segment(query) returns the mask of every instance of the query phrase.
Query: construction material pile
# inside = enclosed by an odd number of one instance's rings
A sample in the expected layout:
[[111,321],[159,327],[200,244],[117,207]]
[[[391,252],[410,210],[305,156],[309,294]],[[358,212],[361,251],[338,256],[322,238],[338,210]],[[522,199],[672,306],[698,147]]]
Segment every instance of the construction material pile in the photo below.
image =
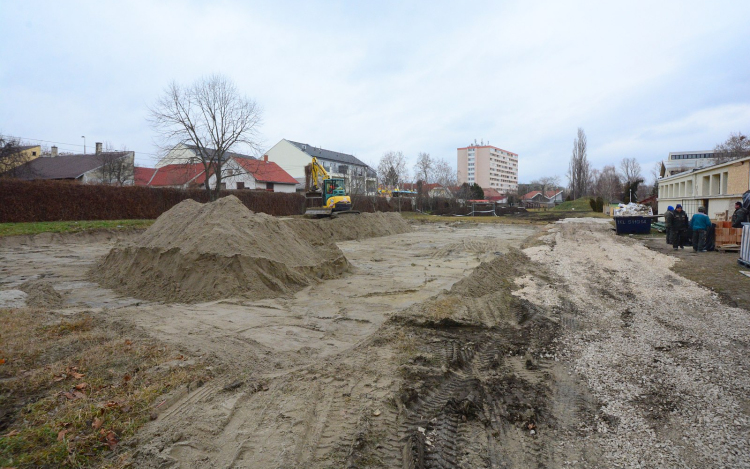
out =
[[624,204],[619,204],[618,208],[614,209],[614,216],[619,217],[646,216],[652,216],[653,214],[651,207],[645,205],[634,203],[630,203],[626,205]]
[[165,213],[135,241],[115,246],[91,273],[93,279],[105,286],[132,297],[161,301],[190,303],[239,296],[255,299],[275,297],[292,293],[319,280],[338,277],[349,268],[349,262],[334,242],[403,233],[412,230],[399,214],[374,214],[350,215],[332,220],[281,219],[250,211],[235,196],[229,196],[212,203],[202,204],[188,199]]
[[252,213],[233,195],[211,203],[203,204],[190,200],[182,202],[165,213],[133,243],[116,246],[92,272],[93,277],[103,285],[134,297],[153,300],[185,302],[196,302],[236,296],[247,296],[255,299],[273,297],[293,292],[321,278],[333,278],[347,270],[349,264],[340,249],[330,240],[298,223],[289,223],[268,215]]

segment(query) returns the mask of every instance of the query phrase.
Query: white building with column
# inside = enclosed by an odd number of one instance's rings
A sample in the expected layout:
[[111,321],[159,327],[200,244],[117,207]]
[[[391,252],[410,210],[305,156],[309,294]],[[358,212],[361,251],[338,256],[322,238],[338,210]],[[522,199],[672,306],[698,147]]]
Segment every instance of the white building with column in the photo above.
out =
[[734,209],[734,202],[740,200],[743,193],[750,189],[750,158],[743,158],[737,160],[682,172],[675,175],[661,178],[658,182],[658,213],[664,213],[668,206],[682,205],[684,210],[690,215],[696,214],[698,206],[705,206],[707,215],[713,219],[720,219],[728,212],[730,216]]

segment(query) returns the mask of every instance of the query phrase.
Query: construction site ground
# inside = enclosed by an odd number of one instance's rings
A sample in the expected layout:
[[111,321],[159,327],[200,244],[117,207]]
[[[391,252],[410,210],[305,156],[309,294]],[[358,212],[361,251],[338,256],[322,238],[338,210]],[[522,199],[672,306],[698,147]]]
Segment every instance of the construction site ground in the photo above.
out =
[[[647,248],[642,240],[615,236],[610,219],[577,218],[544,225],[460,222],[413,223],[413,232],[336,243],[352,266],[340,277],[319,281],[291,294],[260,300],[241,297],[189,304],[148,301],[120,295],[92,281],[89,272],[119,239],[138,237],[138,233],[48,234],[0,240],[0,309],[24,308],[32,299],[45,316],[74,317],[84,313],[126,335],[147,336],[180,352],[180,363],[201,363],[209,377],[173,389],[153,402],[152,419],[131,438],[119,442],[102,464],[150,468],[312,468],[750,467],[750,382],[748,358],[749,314],[744,301],[727,305],[725,297],[740,298],[747,289],[741,282],[725,283],[721,294],[695,283],[691,265],[710,269],[712,264]],[[60,296],[48,301],[43,291],[20,292],[30,279],[50,284]],[[4,415],[5,433],[22,424],[22,409]],[[2,376],[0,393],[7,392],[9,382],[22,376]]]

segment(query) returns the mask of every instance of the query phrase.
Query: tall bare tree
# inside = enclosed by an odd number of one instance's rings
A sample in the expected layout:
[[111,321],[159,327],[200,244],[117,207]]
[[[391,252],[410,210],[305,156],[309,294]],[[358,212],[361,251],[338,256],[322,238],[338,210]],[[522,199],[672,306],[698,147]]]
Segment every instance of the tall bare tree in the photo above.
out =
[[587,138],[583,129],[578,127],[577,137],[575,138],[567,176],[569,183],[569,188],[572,199],[580,198],[588,193],[591,180],[591,171],[590,164],[587,157]]
[[444,159],[439,159],[434,161],[434,182],[435,182],[446,188],[456,187],[457,183],[457,171]]
[[415,177],[417,180],[421,180],[425,183],[429,183],[433,182],[433,178],[435,162],[431,157],[429,153],[421,152],[418,155],[414,170]]
[[386,187],[393,188],[408,182],[409,176],[406,164],[406,159],[404,155],[401,151],[388,151],[383,154],[379,161],[377,170],[379,179]]
[[[262,111],[255,101],[241,94],[233,83],[226,77],[219,75],[213,75],[199,79],[190,86],[181,86],[174,82],[170,84],[164,93],[150,109],[150,121],[160,136],[165,149],[181,143],[194,145],[207,176],[204,185],[211,201],[219,197],[224,167],[228,160],[226,153],[234,150],[241,146],[248,147],[255,151],[260,151],[259,133]],[[215,186],[211,189],[210,184],[211,175],[215,177]]]
[[715,148],[715,156],[717,163],[721,163],[745,157],[750,156],[750,138],[740,132],[731,133],[725,142],[718,144]]
[[623,158],[620,164],[620,169],[622,177],[625,183],[631,183],[642,178],[641,170],[641,166],[635,158]]

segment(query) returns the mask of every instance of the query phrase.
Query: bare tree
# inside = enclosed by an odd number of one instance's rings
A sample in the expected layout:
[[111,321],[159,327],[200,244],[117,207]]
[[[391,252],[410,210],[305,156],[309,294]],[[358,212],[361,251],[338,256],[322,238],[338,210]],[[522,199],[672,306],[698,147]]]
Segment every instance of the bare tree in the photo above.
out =
[[591,180],[591,170],[589,162],[587,158],[587,139],[584,130],[578,127],[577,137],[574,142],[571,158],[567,175],[569,183],[569,188],[572,199],[580,198],[588,193]]
[[611,165],[607,165],[597,175],[593,182],[593,193],[603,199],[608,203],[613,201],[619,198],[622,191],[622,180],[615,167]]
[[715,147],[715,156],[717,163],[722,163],[745,157],[750,156],[750,139],[745,135],[740,132],[731,133],[727,140]]
[[379,178],[386,187],[393,188],[399,185],[408,182],[409,175],[406,165],[406,159],[401,151],[395,152],[391,150],[383,154],[378,164],[377,172]]
[[414,168],[414,172],[416,180],[421,180],[425,183],[431,183],[433,179],[434,175],[434,169],[435,163],[431,157],[429,153],[420,152],[417,157],[417,161]]
[[446,160],[442,159],[434,160],[434,166],[433,177],[435,182],[446,188],[455,187],[457,184],[457,173]]
[[623,180],[623,182],[627,183],[631,183],[637,180],[642,179],[641,170],[641,166],[635,158],[623,158],[620,164],[620,169]]
[[110,142],[106,142],[104,150],[97,156],[101,162],[101,166],[99,170],[101,182],[105,184],[117,185],[121,186],[134,179],[134,155],[124,147],[119,151],[115,150],[113,146]]
[[[256,151],[261,150],[258,135],[262,111],[256,102],[241,94],[229,79],[220,75],[214,75],[197,80],[192,86],[184,87],[172,82],[150,110],[150,121],[159,134],[166,148],[181,143],[194,145],[197,149],[198,156],[206,174],[204,186],[212,201],[218,198],[225,165],[228,161],[227,152],[233,151],[239,146],[248,147]],[[215,177],[215,188],[209,187],[211,176]]]
[[534,188],[530,190],[538,190],[544,194],[545,196],[548,191],[557,189],[559,185],[559,176],[546,176],[532,181],[529,186]]
[[18,139],[11,137],[0,135],[0,176],[5,177],[16,177],[20,166],[27,162],[26,156],[22,153],[22,144]]

